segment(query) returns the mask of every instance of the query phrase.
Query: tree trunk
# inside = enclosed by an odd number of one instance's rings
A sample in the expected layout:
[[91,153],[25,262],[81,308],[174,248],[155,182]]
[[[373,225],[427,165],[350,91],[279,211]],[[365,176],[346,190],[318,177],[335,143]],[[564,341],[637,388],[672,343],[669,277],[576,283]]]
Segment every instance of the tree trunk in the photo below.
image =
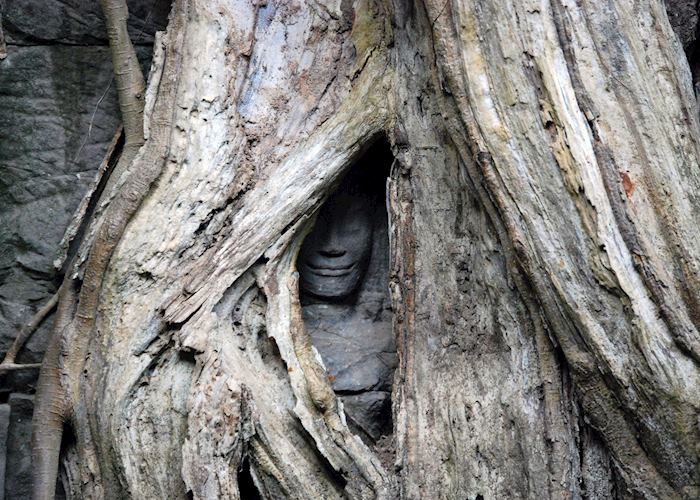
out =
[[[175,1],[166,33],[158,40],[146,94],[143,147],[133,123],[138,91],[120,86],[127,142],[68,277],[82,287],[64,309],[72,314],[45,363],[37,408],[55,406],[72,431],[62,438],[66,491],[78,498],[250,498],[253,488],[261,498],[698,498],[700,494],[700,196],[698,122],[689,67],[660,0],[444,1]],[[392,444],[364,442],[351,430],[303,321],[295,259],[320,207],[349,170],[377,140],[389,143],[394,158],[387,186],[391,301],[399,364],[394,377]],[[37,411],[35,456],[45,458],[41,414]]]

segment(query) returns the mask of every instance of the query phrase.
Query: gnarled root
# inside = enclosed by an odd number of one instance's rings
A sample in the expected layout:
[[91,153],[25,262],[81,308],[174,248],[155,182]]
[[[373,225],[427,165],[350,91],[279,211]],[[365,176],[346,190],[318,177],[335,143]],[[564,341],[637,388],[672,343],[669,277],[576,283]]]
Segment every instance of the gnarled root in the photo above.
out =
[[36,405],[34,409],[32,435],[32,466],[33,500],[49,500],[54,498],[59,465],[59,458],[64,424],[68,415],[68,407],[63,389],[60,382],[59,358],[60,354],[60,335],[54,335],[50,342],[44,358],[37,386],[37,392]]
[[[54,498],[63,431],[74,406],[85,352],[94,323],[99,295],[107,265],[128,221],[137,208],[159,170],[155,170],[147,181],[137,176],[128,178],[122,191],[118,192],[98,226],[94,241],[89,242],[88,258],[84,270],[84,277],[77,302],[78,293],[73,286],[73,265],[69,266],[66,280],[61,289],[53,335],[46,352],[39,377],[32,428],[33,494],[35,500]],[[128,12],[125,0],[99,0],[105,15],[112,54],[124,130],[125,144],[115,171],[120,172],[128,170],[125,164],[130,164],[144,141],[143,126],[144,94],[145,84],[126,26]]]
[[10,368],[13,367],[33,367],[33,365],[25,365],[15,364],[15,360],[17,355],[25,343],[31,335],[48,315],[57,305],[60,292],[56,292],[43,307],[42,306],[32,318],[20,331],[10,348],[7,352],[0,366],[0,371],[20,368]]

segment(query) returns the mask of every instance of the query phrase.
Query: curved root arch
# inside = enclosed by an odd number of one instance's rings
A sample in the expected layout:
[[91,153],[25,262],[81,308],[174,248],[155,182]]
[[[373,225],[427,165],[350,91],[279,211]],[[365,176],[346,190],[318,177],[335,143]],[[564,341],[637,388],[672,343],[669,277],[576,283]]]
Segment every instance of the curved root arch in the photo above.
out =
[[[164,171],[136,213],[111,260],[101,291],[96,334],[91,341],[76,415],[93,458],[81,457],[82,477],[99,472],[91,481],[108,491],[125,490],[148,496],[181,496],[189,489],[197,498],[238,497],[237,469],[245,465],[259,491],[293,497],[314,496],[392,497],[393,482],[374,453],[349,431],[322,367],[301,324],[294,260],[309,218],[355,160],[386,127],[389,103],[385,100],[390,75],[386,61],[386,26],[370,11],[352,20],[352,13],[317,11],[309,5],[299,10],[283,4],[253,6],[243,1],[222,13],[208,3],[176,2],[165,42],[165,67],[148,89],[157,106],[148,119],[150,136],[142,151],[163,151]],[[332,64],[311,78],[308,69],[276,68],[271,82],[254,78],[279,58],[273,43],[284,32],[288,41],[284,49],[291,60],[300,60],[315,44],[314,65]],[[156,121],[158,102],[178,103],[172,121]],[[309,92],[286,98],[297,102],[277,104],[287,88],[309,87]],[[178,82],[174,95],[163,95],[163,80],[172,77]],[[165,138],[156,134],[168,123],[176,124]],[[171,415],[160,426],[149,422],[157,415]],[[144,160],[138,157],[130,171],[137,172]],[[181,57],[176,64],[169,59],[173,49]],[[172,477],[174,467],[182,470],[181,479]],[[168,439],[154,440],[152,434],[165,433]],[[327,30],[335,34],[319,38],[318,32]],[[130,299],[120,293],[130,287]]]

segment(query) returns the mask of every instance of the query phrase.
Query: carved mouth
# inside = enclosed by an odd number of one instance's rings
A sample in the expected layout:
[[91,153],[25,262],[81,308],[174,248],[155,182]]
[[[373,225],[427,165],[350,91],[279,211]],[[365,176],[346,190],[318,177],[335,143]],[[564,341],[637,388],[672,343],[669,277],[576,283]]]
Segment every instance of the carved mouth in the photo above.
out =
[[355,265],[355,262],[348,265],[330,265],[326,264],[322,265],[314,264],[307,263],[306,266],[312,273],[318,276],[327,277],[341,277],[350,274]]

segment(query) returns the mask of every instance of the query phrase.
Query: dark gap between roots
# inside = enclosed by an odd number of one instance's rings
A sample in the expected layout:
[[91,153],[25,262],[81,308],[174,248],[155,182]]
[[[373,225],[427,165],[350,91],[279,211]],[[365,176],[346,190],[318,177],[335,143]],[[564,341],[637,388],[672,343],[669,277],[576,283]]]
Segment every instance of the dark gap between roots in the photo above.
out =
[[261,496],[253,480],[250,470],[250,463],[247,457],[245,457],[239,467],[237,473],[237,477],[240,499],[243,500],[261,500]]

